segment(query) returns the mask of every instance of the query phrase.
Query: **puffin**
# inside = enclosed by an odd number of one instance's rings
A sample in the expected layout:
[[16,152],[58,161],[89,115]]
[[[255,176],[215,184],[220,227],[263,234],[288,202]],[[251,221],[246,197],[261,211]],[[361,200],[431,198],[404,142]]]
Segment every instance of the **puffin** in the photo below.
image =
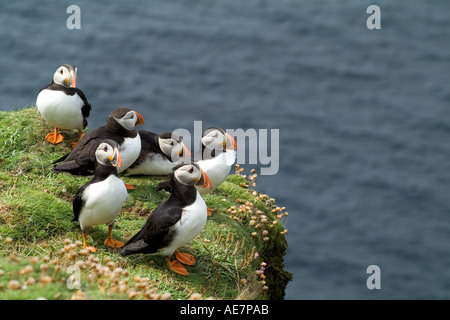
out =
[[46,140],[54,145],[62,142],[64,138],[57,129],[62,129],[69,130],[78,129],[79,137],[77,142],[72,142],[72,148],[76,145],[81,138],[84,130],[87,126],[87,118],[90,116],[91,106],[85,95],[77,86],[76,80],[77,72],[77,67],[69,64],[63,64],[54,72],[52,83],[40,90],[36,100],[36,104],[39,112],[48,123],[55,128],[54,131],[46,135]]
[[[196,261],[192,255],[185,253],[179,253],[178,248],[187,244],[199,234],[203,229],[207,220],[207,208],[205,202],[196,189],[195,184],[204,188],[210,188],[211,184],[207,175],[200,168],[197,164],[180,164],[174,168],[173,172],[169,178],[170,187],[172,192],[169,198],[152,211],[142,229],[131,238],[127,242],[120,252],[121,256],[127,256],[140,253],[147,254],[157,253],[165,257],[166,263],[168,268],[176,273],[183,275],[189,275],[188,271],[183,265],[194,265]],[[171,261],[170,256],[175,255],[175,260]]]
[[200,194],[204,194],[210,192],[215,189],[224,182],[229,174],[231,167],[235,163],[237,146],[236,141],[222,129],[214,127],[209,127],[203,133],[200,142],[200,149],[192,156],[191,161],[195,161],[199,166],[208,176],[211,182],[212,189],[197,188]]
[[136,160],[129,168],[124,171],[124,175],[168,175],[172,173],[174,167],[181,163],[184,159],[189,158],[191,154],[189,150],[183,142],[181,137],[171,131],[158,134],[145,130],[139,130],[139,135],[141,139],[141,149],[139,157]]
[[[144,123],[143,117],[137,112],[128,108],[119,108],[110,113],[106,121],[105,126],[98,127],[86,133],[72,151],[68,154],[54,161],[52,169],[53,173],[58,173],[63,172],[78,176],[92,176],[95,170],[96,162],[95,152],[98,145],[103,139],[111,139],[118,143],[122,159],[122,166],[117,169],[119,173],[127,169],[139,156],[141,148],[141,140],[138,131],[134,128]],[[133,187],[129,186],[130,190]]]
[[89,248],[95,253],[96,247],[88,246],[86,240],[87,234],[92,226],[104,224],[108,225],[109,233],[107,238],[103,243],[111,248],[122,247],[124,243],[112,238],[112,230],[114,222],[121,210],[124,202],[128,201],[128,193],[124,183],[118,176],[117,167],[122,166],[122,161],[118,143],[115,140],[105,139],[98,144],[94,153],[96,159],[94,177],[80,188],[74,197],[73,204],[74,219],[71,221],[78,221],[83,234],[83,246],[85,250]]

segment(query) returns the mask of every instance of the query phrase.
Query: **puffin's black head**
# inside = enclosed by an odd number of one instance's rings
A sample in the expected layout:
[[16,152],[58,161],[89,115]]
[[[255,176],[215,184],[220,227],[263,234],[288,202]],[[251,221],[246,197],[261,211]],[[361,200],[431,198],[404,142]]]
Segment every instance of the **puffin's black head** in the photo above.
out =
[[212,187],[209,179],[205,172],[195,163],[189,164],[181,164],[175,167],[173,173],[173,178],[178,182],[184,185],[192,186],[197,185],[203,188],[207,188],[211,189]]
[[237,145],[235,140],[228,134],[223,130],[219,128],[211,127],[204,131],[201,140],[201,149],[203,153],[203,160],[210,156],[214,156],[218,153],[223,152],[227,150],[237,150]]
[[77,69],[76,67],[69,64],[63,64],[57,69],[53,76],[53,82],[63,86],[72,88],[76,88],[76,79]]
[[98,163],[108,166],[121,167],[122,165],[122,161],[120,153],[119,154],[118,144],[116,141],[109,139],[104,139],[98,146],[95,152],[96,159]]
[[182,137],[172,132],[165,132],[158,135],[158,145],[161,150],[172,162],[176,162],[182,159],[189,157],[191,153],[182,141]]
[[106,127],[110,126],[114,127],[117,122],[120,126],[130,131],[134,130],[136,126],[143,125],[144,121],[143,117],[137,112],[128,108],[119,108],[110,113],[106,123]]

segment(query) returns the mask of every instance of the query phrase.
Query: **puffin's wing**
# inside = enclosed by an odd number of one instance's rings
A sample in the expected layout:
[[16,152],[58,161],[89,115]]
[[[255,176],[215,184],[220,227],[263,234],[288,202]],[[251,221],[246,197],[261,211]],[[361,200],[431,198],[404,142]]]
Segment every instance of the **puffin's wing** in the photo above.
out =
[[83,191],[85,190],[88,184],[85,184],[80,188],[74,198],[73,202],[73,206],[74,218],[73,217],[72,221],[78,221],[79,215],[84,202],[82,198]]
[[67,154],[56,160],[51,164],[55,164],[63,161],[68,157],[70,153]]
[[181,217],[182,212],[182,208],[179,207],[165,208],[164,205],[156,208],[150,215],[147,221],[141,230],[130,239],[125,245],[120,254],[124,256],[140,253],[154,253],[160,248],[166,245],[165,239],[170,232],[172,232],[171,227],[178,222]]
[[178,206],[174,207],[170,207],[160,206],[153,211],[150,215],[149,218],[144,226],[145,230],[143,237],[146,243],[150,244],[155,243],[159,243],[164,240],[164,239],[170,231],[171,227],[175,225],[181,218],[182,212],[183,212],[182,208]]
[[158,149],[156,145],[155,145],[157,141],[157,134],[153,132],[146,130],[139,130],[138,132],[140,136],[142,147],[144,149],[151,153],[157,152]]
[[119,253],[123,256],[126,256],[134,254],[151,252],[151,250],[148,244],[142,239],[140,239],[135,242],[128,244],[122,248],[121,252]]
[[67,172],[76,175],[93,175],[95,168],[95,151],[104,136],[105,128],[103,127],[99,127],[90,131],[84,136],[72,151],[68,154],[55,161],[51,171],[56,173],[63,172]]
[[95,168],[95,163],[90,164],[89,162],[86,162],[86,165],[80,165],[76,160],[73,160],[69,161],[64,161],[56,164],[52,166],[52,170],[54,173],[58,173],[65,172],[73,175],[82,176],[89,176],[94,174]]
[[83,145],[85,146],[77,150],[74,149],[72,152],[66,155],[55,161],[52,167],[52,171],[56,173],[65,172],[76,175],[92,175],[95,170],[95,151],[101,139],[95,139],[96,141],[91,141],[91,143]]
[[87,118],[89,117],[91,109],[91,105],[84,94],[81,90],[77,88],[77,93],[82,100],[84,104],[82,108],[83,122],[83,127],[86,128],[87,124]]
[[150,131],[144,130],[139,130],[138,133],[140,137],[141,143],[141,150],[139,156],[131,166],[131,168],[138,166],[140,164],[147,159],[153,156],[157,151],[158,150],[156,145],[157,143],[157,134]]
[[69,155],[68,160],[72,160],[74,158],[78,158],[94,150],[94,153],[91,158],[95,160],[95,151],[98,146],[98,145],[103,138],[107,138],[108,132],[104,126],[93,129],[85,134]]

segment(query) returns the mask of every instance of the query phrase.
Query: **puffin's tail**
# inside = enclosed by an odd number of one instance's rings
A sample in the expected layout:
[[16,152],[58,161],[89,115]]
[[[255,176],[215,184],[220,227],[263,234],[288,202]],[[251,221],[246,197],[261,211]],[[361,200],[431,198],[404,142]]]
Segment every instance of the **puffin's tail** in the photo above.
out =
[[144,234],[144,229],[141,229],[140,231],[136,233],[133,237],[128,240],[122,249],[120,253],[122,256],[126,256],[139,253],[147,251],[144,249],[148,248],[148,245],[144,242],[143,238]]
[[56,160],[53,162],[52,171],[55,173],[68,172],[71,168],[72,170],[73,162],[72,164],[73,161],[64,162],[64,160],[68,157],[70,153],[69,153]]
[[67,172],[71,173],[71,169],[72,169],[71,163],[61,162],[62,163],[54,164],[52,167],[52,171],[55,173]]
[[151,253],[149,249],[149,247],[147,243],[145,243],[143,239],[138,240],[138,241],[125,245],[119,253],[123,256],[127,256],[135,254],[144,253]]
[[60,173],[62,172],[67,173],[73,175],[86,176],[93,175],[95,171],[88,169],[84,169],[80,166],[77,164],[75,160],[70,160],[72,161],[67,161],[58,163],[53,165],[51,170],[55,173]]
[[55,164],[63,161],[68,157],[70,153],[67,154],[58,159],[53,162],[53,164]]

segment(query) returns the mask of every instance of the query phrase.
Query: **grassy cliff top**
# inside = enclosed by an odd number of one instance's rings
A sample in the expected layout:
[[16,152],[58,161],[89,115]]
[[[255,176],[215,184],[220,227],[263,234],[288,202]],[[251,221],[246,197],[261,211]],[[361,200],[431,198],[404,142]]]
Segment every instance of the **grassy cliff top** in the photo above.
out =
[[[216,210],[213,216],[209,217],[205,228],[200,235],[179,251],[192,253],[197,259],[196,265],[187,267],[190,275],[186,277],[173,273],[166,268],[164,258],[156,254],[121,257],[118,249],[111,249],[102,244],[107,235],[107,226],[94,226],[89,233],[88,243],[97,247],[97,252],[93,253],[82,250],[82,234],[77,222],[73,222],[72,201],[77,191],[89,178],[51,173],[51,163],[71,151],[70,142],[77,139],[76,131],[61,131],[66,138],[61,144],[54,146],[45,141],[44,136],[53,129],[42,119],[35,107],[28,107],[20,110],[0,113],[0,296],[4,299],[176,299],[200,298],[229,299],[282,299],[287,282],[292,278],[284,269],[283,258],[287,245],[283,220],[287,212],[276,205],[275,200],[252,189],[257,175],[243,176],[239,168],[214,192],[204,196],[207,206]],[[115,238],[125,242],[141,228],[151,211],[170,196],[166,191],[156,191],[158,183],[168,178],[163,176],[154,177],[141,176],[137,177],[122,177],[125,183],[130,183],[135,186],[114,225],[113,234]]]

